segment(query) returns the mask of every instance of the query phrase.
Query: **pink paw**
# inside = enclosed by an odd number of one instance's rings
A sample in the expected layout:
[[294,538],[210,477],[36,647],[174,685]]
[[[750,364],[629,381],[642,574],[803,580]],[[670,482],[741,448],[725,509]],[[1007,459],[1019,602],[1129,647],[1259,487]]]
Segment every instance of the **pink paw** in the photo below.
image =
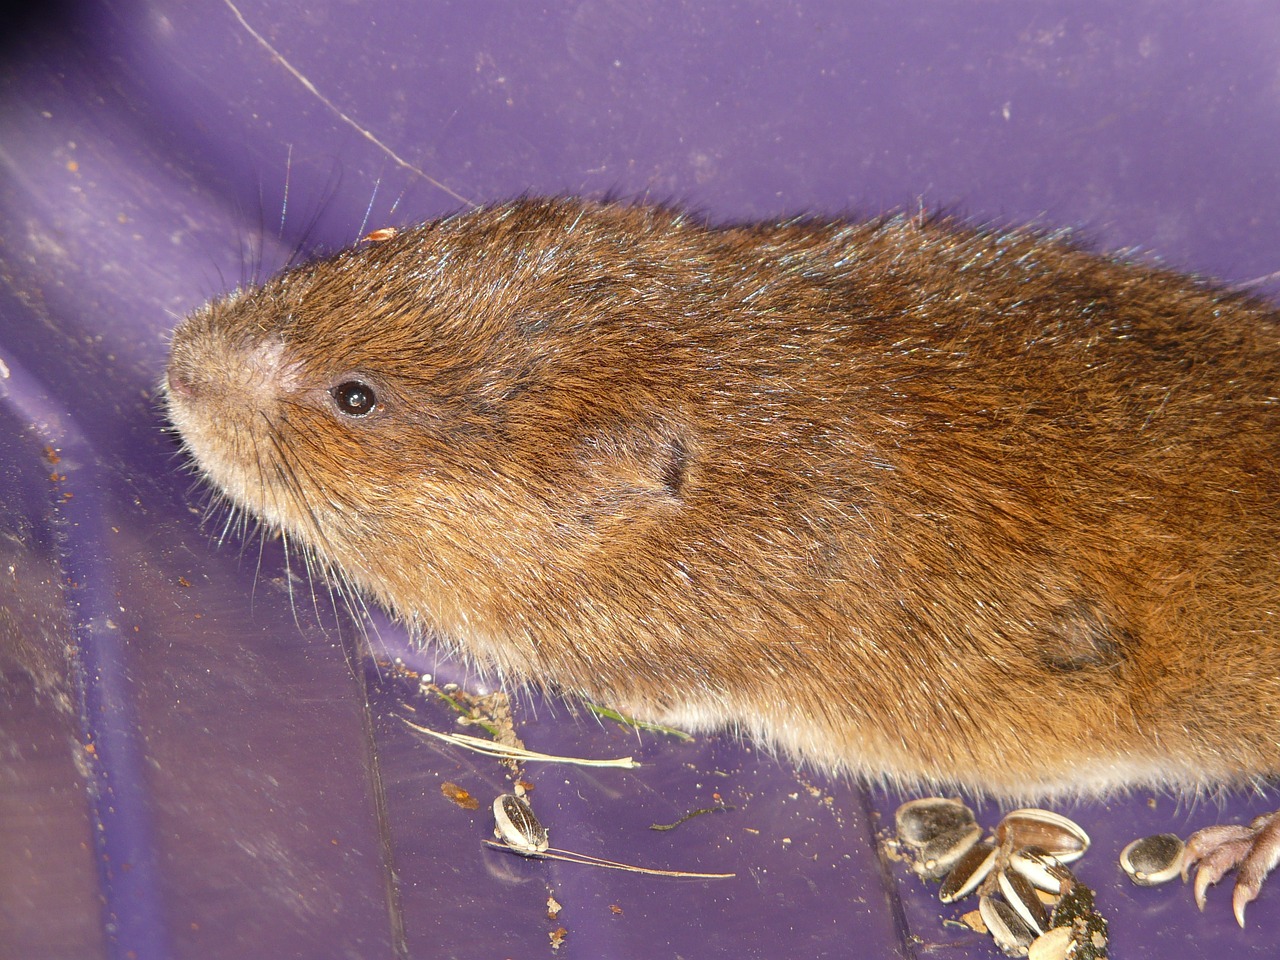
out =
[[1203,911],[1207,887],[1216,883],[1230,870],[1239,868],[1232,898],[1233,910],[1238,923],[1243,927],[1245,907],[1256,898],[1267,875],[1280,861],[1280,811],[1256,817],[1249,825],[1212,826],[1198,831],[1187,840],[1182,869],[1184,881],[1191,867],[1199,863],[1195,878],[1194,893],[1197,904]]

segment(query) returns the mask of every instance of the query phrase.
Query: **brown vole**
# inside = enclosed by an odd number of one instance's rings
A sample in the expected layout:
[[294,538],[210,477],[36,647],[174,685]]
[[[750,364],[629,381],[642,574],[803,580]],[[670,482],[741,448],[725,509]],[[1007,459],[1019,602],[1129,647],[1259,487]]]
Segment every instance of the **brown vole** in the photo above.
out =
[[1280,319],[1272,307],[1163,270],[1080,251],[1061,239],[907,217],[859,223],[809,221],[712,229],[673,210],[563,200],[525,200],[446,218],[308,265],[209,304],[176,331],[167,379],[170,414],[199,465],[227,495],[417,628],[446,640],[511,679],[581,694],[643,718],[694,728],[729,727],[828,769],[904,782],[933,781],[1001,795],[1058,795],[1150,783],[1189,789],[1280,774]]

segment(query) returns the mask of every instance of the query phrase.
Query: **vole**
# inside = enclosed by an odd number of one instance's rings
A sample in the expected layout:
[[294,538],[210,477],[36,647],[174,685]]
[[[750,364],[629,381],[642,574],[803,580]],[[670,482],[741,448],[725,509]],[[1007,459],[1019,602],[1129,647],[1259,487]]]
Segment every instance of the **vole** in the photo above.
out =
[[[456,214],[319,260],[209,303],[175,331],[166,381],[169,415],[198,466],[226,497],[415,628],[459,649],[508,680],[580,695],[646,719],[696,729],[728,728],[830,771],[907,784],[938,783],[1003,797],[1083,795],[1146,784],[1181,790],[1260,781],[1280,774],[1280,322],[1275,307],[1153,265],[1078,249],[1068,238],[1025,230],[982,230],[946,218],[888,217],[865,222],[812,219],[714,227],[672,208],[528,198]],[[1276,835],[1253,852],[1263,876],[1280,850]]]

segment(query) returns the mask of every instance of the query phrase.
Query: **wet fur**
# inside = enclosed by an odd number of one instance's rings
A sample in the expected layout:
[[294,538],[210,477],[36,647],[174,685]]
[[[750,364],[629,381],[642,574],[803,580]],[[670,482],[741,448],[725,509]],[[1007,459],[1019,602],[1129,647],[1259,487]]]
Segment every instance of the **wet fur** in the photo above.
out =
[[[299,268],[210,304],[177,329],[168,376],[170,415],[201,468],[239,506],[286,532],[391,611],[515,679],[579,694],[646,718],[698,728],[732,727],[825,768],[908,782],[934,781],[1012,796],[1089,793],[1148,783],[1191,789],[1280,773],[1280,565],[1277,561],[1280,333],[1274,308],[1159,269],[1100,256],[1031,232],[984,232],[940,218],[708,227],[673,210],[561,200],[524,200],[443,219]],[[373,386],[380,406],[364,419],[341,414],[330,389],[353,378]]]

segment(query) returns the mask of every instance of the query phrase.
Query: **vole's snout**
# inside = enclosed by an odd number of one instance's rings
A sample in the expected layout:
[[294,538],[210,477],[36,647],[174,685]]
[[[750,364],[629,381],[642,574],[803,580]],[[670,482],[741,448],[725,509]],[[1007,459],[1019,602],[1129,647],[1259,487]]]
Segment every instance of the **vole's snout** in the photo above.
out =
[[176,341],[165,376],[164,387],[171,400],[181,403],[190,402],[212,403],[221,408],[237,407],[243,411],[268,409],[283,394],[302,389],[304,376],[298,366],[290,360],[283,342],[276,338],[229,348],[226,344],[207,345],[200,342]]

